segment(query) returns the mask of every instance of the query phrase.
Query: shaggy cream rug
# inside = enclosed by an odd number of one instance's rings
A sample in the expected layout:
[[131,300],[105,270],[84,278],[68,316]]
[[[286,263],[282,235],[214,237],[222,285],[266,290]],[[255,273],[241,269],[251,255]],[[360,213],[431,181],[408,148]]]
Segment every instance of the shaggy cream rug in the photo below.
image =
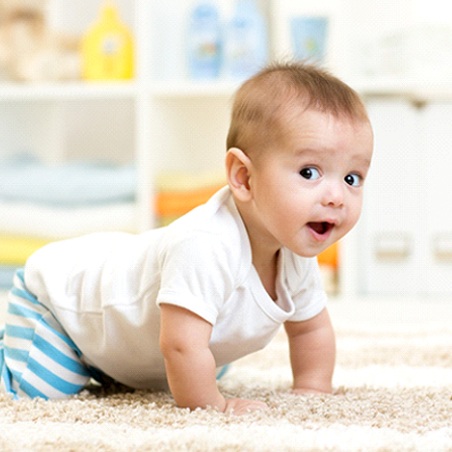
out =
[[368,301],[349,303],[333,300],[330,309],[337,333],[338,353],[334,395],[321,396],[294,396],[289,392],[291,377],[285,338],[283,332],[264,350],[236,362],[221,382],[222,391],[228,395],[262,399],[270,405],[270,410],[237,417],[210,411],[177,409],[169,393],[140,391],[132,392],[114,386],[104,389],[93,387],[71,400],[45,402],[41,400],[15,402],[0,394],[0,451],[287,451],[452,451],[452,302],[436,304],[434,309],[427,303],[374,304]]

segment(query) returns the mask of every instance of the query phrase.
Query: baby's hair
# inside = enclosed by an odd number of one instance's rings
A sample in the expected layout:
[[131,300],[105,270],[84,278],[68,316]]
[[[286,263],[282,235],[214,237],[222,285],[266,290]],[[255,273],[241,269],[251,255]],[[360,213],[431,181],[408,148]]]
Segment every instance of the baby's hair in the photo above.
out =
[[358,94],[346,84],[325,70],[318,67],[300,62],[274,63],[266,67],[244,83],[238,90],[235,96],[233,104],[231,122],[227,139],[227,149],[237,147],[246,152],[250,152],[252,148],[262,148],[278,139],[284,113],[297,108],[304,110],[311,109],[331,114],[337,117],[343,116],[348,119],[355,121],[369,121],[365,107]]

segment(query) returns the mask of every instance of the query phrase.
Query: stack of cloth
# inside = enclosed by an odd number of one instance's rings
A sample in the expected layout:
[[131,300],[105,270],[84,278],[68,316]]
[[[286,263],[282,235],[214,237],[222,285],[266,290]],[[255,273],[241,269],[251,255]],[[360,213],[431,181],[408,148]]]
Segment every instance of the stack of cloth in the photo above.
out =
[[194,173],[171,171],[173,172],[163,172],[157,175],[156,182],[155,214],[157,226],[162,226],[167,225],[177,218],[183,215],[199,205],[204,203],[217,191],[227,183],[224,175],[224,171],[218,172]]
[[340,244],[337,242],[318,255],[318,260],[324,286],[327,292],[331,294],[337,294],[339,290],[339,251]]
[[117,230],[132,231],[136,230],[136,173],[134,165],[117,165],[102,163],[82,162],[48,165],[29,155],[20,155],[0,163],[0,289],[9,288],[16,268],[23,266],[28,256],[40,247],[49,242],[101,230]]

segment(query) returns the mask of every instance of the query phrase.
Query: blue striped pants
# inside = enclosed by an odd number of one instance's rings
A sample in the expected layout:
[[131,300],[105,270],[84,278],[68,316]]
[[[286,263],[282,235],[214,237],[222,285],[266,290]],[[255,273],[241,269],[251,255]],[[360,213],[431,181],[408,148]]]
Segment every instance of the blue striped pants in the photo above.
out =
[[66,397],[77,393],[87,384],[91,377],[89,369],[80,359],[80,352],[50,311],[37,300],[35,296],[28,291],[24,282],[23,270],[18,270],[14,278],[14,285],[9,294],[9,300],[6,318],[6,325],[4,330],[0,330],[0,388],[8,393],[12,394],[14,398],[29,397],[40,397],[45,399]]

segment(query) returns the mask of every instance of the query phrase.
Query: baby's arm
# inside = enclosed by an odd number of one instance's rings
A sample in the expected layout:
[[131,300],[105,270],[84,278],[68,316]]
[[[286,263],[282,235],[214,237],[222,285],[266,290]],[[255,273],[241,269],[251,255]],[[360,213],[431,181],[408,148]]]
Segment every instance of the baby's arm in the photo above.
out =
[[293,386],[294,393],[330,393],[332,390],[332,378],[334,369],[336,352],[335,337],[327,309],[324,309],[322,312],[313,318],[306,321],[296,322],[286,322],[285,327],[289,339],[290,357],[294,381]]
[[161,304],[161,321],[160,344],[161,350],[164,356],[168,382],[171,392],[178,406],[193,409],[198,407],[205,408],[209,406],[223,412],[232,411],[237,414],[267,407],[264,402],[241,399],[227,399],[219,392],[216,382],[216,366],[214,358],[209,347],[209,342],[212,330],[212,325],[197,315],[185,309],[169,304]]

